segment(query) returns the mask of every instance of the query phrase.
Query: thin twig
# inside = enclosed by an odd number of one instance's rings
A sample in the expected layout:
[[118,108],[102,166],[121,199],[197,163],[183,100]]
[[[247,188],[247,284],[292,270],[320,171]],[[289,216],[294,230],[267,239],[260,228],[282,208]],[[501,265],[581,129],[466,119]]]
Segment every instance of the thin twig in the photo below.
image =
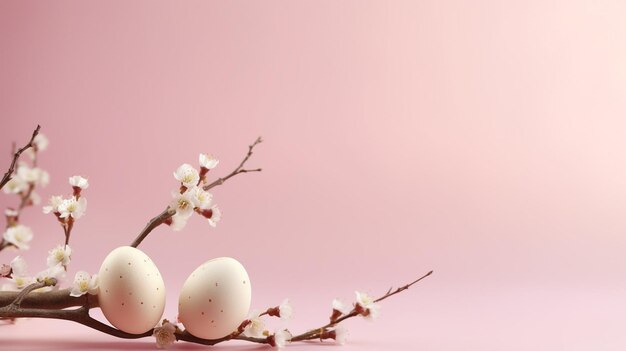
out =
[[24,151],[33,146],[34,139],[38,135],[40,128],[39,124],[34,131],[30,140],[26,145],[13,154],[13,158],[9,168],[5,174],[0,182],[0,189],[2,189],[6,183],[8,183],[12,177],[13,173],[15,169],[15,166],[20,156]]
[[[319,328],[311,330],[300,335],[295,336],[290,340],[297,341],[310,340],[319,338],[322,333],[328,328],[332,327],[347,319],[360,315],[354,308],[351,312]],[[410,283],[397,289],[393,292],[388,291],[385,295],[373,301],[375,302],[379,302],[389,297],[407,289],[418,282],[427,277],[431,275],[434,271],[430,271],[430,272]]]
[[254,147],[263,141],[261,137],[258,137],[249,147],[248,152],[244,159],[241,162],[238,167],[225,177],[220,178],[209,184],[203,187],[204,190],[208,190],[216,186],[221,185],[227,180],[236,175],[241,173],[254,172],[259,172],[263,170],[261,168],[255,169],[243,169],[243,167],[248,160],[252,156]]

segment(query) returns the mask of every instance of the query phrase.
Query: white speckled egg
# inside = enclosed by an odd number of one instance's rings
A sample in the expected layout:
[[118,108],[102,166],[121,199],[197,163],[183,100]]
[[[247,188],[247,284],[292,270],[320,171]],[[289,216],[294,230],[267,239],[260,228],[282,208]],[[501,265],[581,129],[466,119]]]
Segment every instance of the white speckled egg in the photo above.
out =
[[106,256],[99,271],[99,291],[98,296],[100,308],[108,321],[117,328],[128,333],[144,333],[157,325],[163,313],[165,305],[165,291],[164,282],[157,267],[145,253],[133,247],[126,246],[115,249]]
[[251,285],[247,272],[241,263],[231,257],[222,257],[207,261],[196,269],[188,278],[183,285],[179,298],[179,319],[187,331],[197,337],[208,339],[217,339],[225,336],[233,332],[247,316],[251,301]]

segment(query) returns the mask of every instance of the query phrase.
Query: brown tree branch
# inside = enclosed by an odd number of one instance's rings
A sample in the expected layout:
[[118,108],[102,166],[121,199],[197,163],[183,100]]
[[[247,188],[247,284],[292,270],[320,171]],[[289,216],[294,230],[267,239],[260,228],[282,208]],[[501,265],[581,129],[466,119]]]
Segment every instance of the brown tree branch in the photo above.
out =
[[[10,319],[19,318],[42,318],[59,319],[72,321],[113,336],[126,339],[137,339],[152,336],[154,329],[138,334],[127,333],[96,320],[89,315],[89,309],[97,307],[97,299],[89,295],[84,295],[80,297],[70,297],[68,288],[63,290],[28,294],[24,292],[0,292],[0,314],[0,318]],[[239,328],[230,335],[217,339],[204,339],[196,337],[185,331],[175,332],[176,340],[205,345],[214,345],[233,339],[262,344],[272,344],[272,336],[262,338],[250,337],[241,334],[249,321],[245,320]],[[328,330],[345,320],[360,315],[354,308],[351,312],[323,326],[292,337],[291,342],[328,338]],[[388,291],[385,295],[373,301],[378,302],[405,290],[433,273],[432,270],[418,279],[393,291]],[[33,290],[42,287],[36,283],[24,289]],[[18,303],[16,308],[15,302],[20,295],[23,300],[20,307]],[[65,309],[63,308],[81,306],[75,309]]]
[[[62,309],[70,307],[76,307],[83,306],[88,302],[90,308],[98,307],[98,303],[97,299],[92,298],[88,300],[88,294],[78,297],[74,297],[70,296],[70,289],[62,289],[45,292],[35,292],[26,296],[20,305],[25,308],[42,309]],[[17,291],[5,291],[0,293],[0,308],[10,304],[17,296],[21,292]]]
[[138,247],[141,242],[147,237],[149,233],[157,227],[164,223],[167,219],[171,218],[175,213],[175,209],[171,209],[169,206],[158,215],[151,219],[144,228],[139,234],[130,246],[135,248]]
[[13,158],[9,168],[5,174],[0,182],[0,189],[2,189],[6,183],[10,181],[14,172],[16,164],[20,156],[24,151],[33,146],[34,139],[38,135],[40,128],[39,124],[34,131],[29,142],[23,147],[13,154]]

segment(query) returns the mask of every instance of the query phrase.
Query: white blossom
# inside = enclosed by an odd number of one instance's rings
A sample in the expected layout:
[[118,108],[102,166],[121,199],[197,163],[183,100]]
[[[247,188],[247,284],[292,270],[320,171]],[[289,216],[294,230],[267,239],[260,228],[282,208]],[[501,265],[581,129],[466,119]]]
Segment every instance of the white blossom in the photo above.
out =
[[64,199],[62,203],[58,207],[58,212],[60,213],[60,217],[63,218],[74,217],[72,218],[77,219],[84,215],[87,206],[87,202],[85,198],[81,197],[77,200],[75,196],[68,199]]
[[24,191],[28,188],[28,184],[20,177],[16,175],[14,175],[5,185],[2,189],[4,193],[9,194],[18,194]]
[[28,266],[24,258],[20,256],[16,256],[10,263],[10,265],[12,272],[12,276],[21,276],[23,277],[28,275]]
[[24,182],[33,184],[38,185],[44,187],[49,183],[49,173],[37,167],[31,168],[22,163],[17,170],[17,177],[21,178]]
[[212,155],[208,154],[201,154],[203,153],[199,154],[199,163],[202,167],[207,169],[211,169],[215,168],[218,164],[219,160]]
[[273,336],[275,344],[278,349],[284,348],[288,342],[290,342],[292,335],[288,330],[284,329],[276,331]]
[[153,335],[156,339],[157,347],[160,348],[166,348],[171,345],[176,341],[175,333],[176,329],[175,325],[164,319],[160,326],[155,327],[153,331]]
[[41,134],[37,134],[33,140],[33,147],[27,149],[24,153],[28,155],[31,159],[35,159],[36,152],[43,151],[47,148],[49,143],[48,139],[45,135]]
[[69,245],[58,245],[58,246],[49,251],[48,257],[47,259],[47,263],[49,267],[53,267],[57,265],[67,266],[71,260],[71,255],[72,251]]
[[333,330],[335,334],[335,340],[338,344],[343,345],[347,342],[347,337],[348,339],[349,333],[348,331],[343,325],[339,325]]
[[178,167],[178,168],[174,173],[174,177],[179,181],[186,187],[190,187],[197,186],[199,179],[199,173],[194,167],[190,165],[185,163]]
[[88,188],[89,184],[87,179],[82,177],[83,176],[76,175],[74,176],[69,177],[69,184],[73,187],[77,187],[83,190]]
[[49,200],[49,205],[43,207],[43,212],[46,214],[53,212],[51,213],[58,213],[59,211],[59,206],[63,203],[64,199],[60,196],[52,196]]
[[188,190],[194,202],[195,206],[201,209],[206,209],[210,207],[212,199],[212,194],[211,194],[200,187],[194,187]]
[[209,218],[208,219],[209,224],[213,227],[216,227],[218,221],[219,222],[221,218],[221,212],[217,205],[214,205],[210,208],[212,212],[212,216]]
[[367,294],[363,292],[355,291],[356,296],[357,304],[363,310],[359,313],[367,319],[373,320],[377,318],[379,314],[379,306],[374,301],[374,299]]
[[23,250],[29,249],[29,242],[32,240],[33,236],[32,230],[29,227],[19,224],[12,227],[7,228],[6,232],[3,235],[4,240],[12,244],[17,248]]
[[12,208],[6,208],[4,214],[5,212],[5,216],[10,217],[17,217],[19,214],[20,213],[16,210]]
[[170,207],[176,210],[176,214],[187,218],[192,215],[195,207],[195,200],[189,189],[182,194],[175,192],[173,194],[173,199],[171,203],[170,202]]
[[14,276],[9,280],[11,281],[10,286],[12,286],[16,289],[10,289],[13,290],[20,290],[29,285],[35,282],[33,278],[28,276]]
[[171,227],[174,231],[180,231],[186,226],[187,222],[190,217],[189,215],[182,215],[177,213],[171,217],[172,222]]
[[82,271],[78,271],[75,276],[71,291],[70,296],[78,297],[88,293],[95,296],[98,292],[98,278],[97,274],[90,276],[89,272]]
[[289,320],[292,316],[293,312],[293,308],[288,299],[285,299],[279,306],[279,314],[281,319],[284,320]]
[[265,325],[263,320],[261,319],[259,311],[253,311],[248,318],[250,322],[244,329],[243,335],[250,337],[262,337],[265,329]]
[[332,304],[332,308],[335,310],[339,311],[341,314],[346,315],[350,313],[352,309],[352,307],[351,306],[344,303],[341,300],[337,299],[333,299]]
[[44,270],[38,273],[36,277],[37,277],[37,281],[43,281],[47,279],[54,278],[58,280],[56,281],[59,281],[65,278],[66,271],[64,266],[60,263],[59,263]]
[[41,202],[41,198],[35,191],[31,191],[29,199],[32,204],[35,205],[39,205]]
[[49,140],[44,134],[38,133],[33,140],[33,143],[37,150],[38,151],[44,151],[47,147],[49,144]]

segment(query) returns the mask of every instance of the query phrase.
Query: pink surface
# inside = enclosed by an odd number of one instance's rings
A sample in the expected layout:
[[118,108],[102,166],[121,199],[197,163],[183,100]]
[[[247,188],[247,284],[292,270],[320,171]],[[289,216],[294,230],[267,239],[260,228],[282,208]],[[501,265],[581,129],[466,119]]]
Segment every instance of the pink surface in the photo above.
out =
[[[105,2],[56,2],[4,1],[0,3],[0,148],[0,168],[8,166],[11,141],[23,143],[37,122],[52,142],[39,163],[51,173],[51,184],[40,192],[43,198],[69,191],[67,176],[81,174],[90,179],[88,214],[77,222],[72,240],[74,251],[70,275],[81,268],[94,273],[109,250],[130,243],[149,218],[163,210],[177,184],[171,174],[182,162],[196,163],[198,152],[214,152],[222,161],[213,174],[222,176],[235,167],[257,134],[266,138],[249,164],[264,169],[262,173],[238,176],[212,192],[225,215],[216,230],[194,217],[182,233],[159,227],[141,246],[160,267],[169,293],[165,317],[175,318],[177,294],[188,273],[210,258],[233,255],[247,267],[253,283],[253,307],[268,307],[289,296],[295,308],[294,332],[324,323],[332,297],[351,299],[356,288],[379,295],[434,268],[435,274],[415,288],[384,302],[380,321],[349,320],[351,338],[344,350],[624,350],[626,346],[626,237],[626,99],[626,3],[619,1],[471,1]],[[122,341],[67,322],[31,320],[0,328],[0,349],[154,349],[153,339]],[[32,207],[22,217],[37,235],[26,257],[34,271],[44,268],[46,251],[62,241],[62,232],[53,218]],[[17,199],[2,195],[0,206],[13,205]],[[3,250],[0,261],[9,261],[16,253]],[[180,343],[176,349],[203,348]],[[308,344],[289,348],[316,349]]]

